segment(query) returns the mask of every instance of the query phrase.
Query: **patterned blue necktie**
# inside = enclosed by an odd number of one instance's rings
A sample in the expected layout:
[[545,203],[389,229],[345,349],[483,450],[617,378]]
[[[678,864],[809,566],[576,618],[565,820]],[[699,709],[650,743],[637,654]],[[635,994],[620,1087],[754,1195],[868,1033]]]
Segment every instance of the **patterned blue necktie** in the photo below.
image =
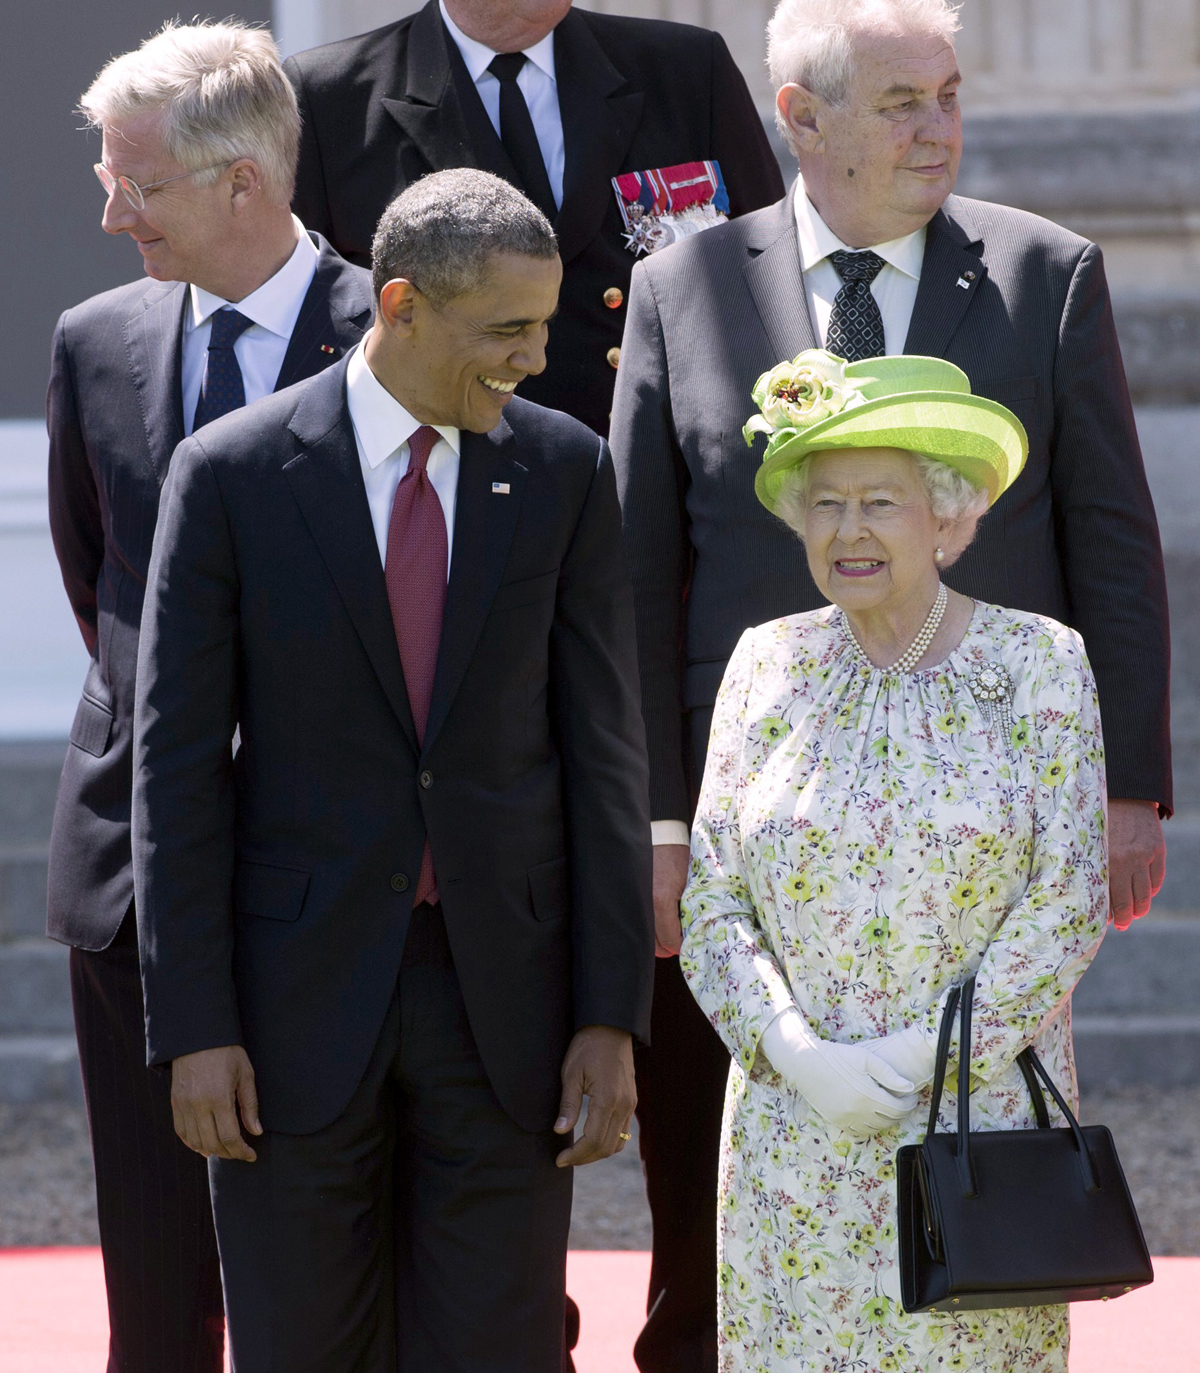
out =
[[843,283],[835,299],[827,330],[826,350],[850,362],[885,355],[885,335],[881,313],[870,288],[871,283],[886,263],[872,251],[839,251],[830,254],[829,259]]
[[234,351],[234,343],[253,322],[232,308],[223,308],[212,315],[206,367],[192,431],[246,404],[242,373]]

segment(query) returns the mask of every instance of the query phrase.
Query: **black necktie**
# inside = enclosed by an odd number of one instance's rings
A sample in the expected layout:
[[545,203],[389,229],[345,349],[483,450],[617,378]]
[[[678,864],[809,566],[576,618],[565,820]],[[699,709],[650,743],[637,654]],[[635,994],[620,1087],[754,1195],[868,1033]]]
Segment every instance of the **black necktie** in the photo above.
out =
[[525,53],[497,54],[487,68],[500,81],[500,140],[518,174],[521,188],[549,220],[553,221],[557,211],[544,160],[527,104],[517,82],[517,76],[527,60]]
[[835,299],[827,331],[826,350],[850,362],[885,355],[885,337],[882,316],[870,288],[871,283],[885,264],[883,259],[870,250],[853,252],[839,250],[830,254],[829,259],[843,283]]
[[223,308],[212,316],[206,366],[193,426],[193,430],[245,405],[243,377],[234,350],[234,343],[253,321],[231,308]]

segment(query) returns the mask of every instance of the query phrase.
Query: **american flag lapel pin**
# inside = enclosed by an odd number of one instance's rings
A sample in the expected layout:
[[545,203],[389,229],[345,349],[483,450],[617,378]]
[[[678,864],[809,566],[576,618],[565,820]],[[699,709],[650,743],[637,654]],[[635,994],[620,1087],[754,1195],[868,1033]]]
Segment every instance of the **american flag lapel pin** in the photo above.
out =
[[957,286],[965,290],[970,290],[970,282],[964,277],[960,276],[957,281]]
[[510,494],[510,484],[502,482],[493,482],[491,488],[492,494],[506,495]]

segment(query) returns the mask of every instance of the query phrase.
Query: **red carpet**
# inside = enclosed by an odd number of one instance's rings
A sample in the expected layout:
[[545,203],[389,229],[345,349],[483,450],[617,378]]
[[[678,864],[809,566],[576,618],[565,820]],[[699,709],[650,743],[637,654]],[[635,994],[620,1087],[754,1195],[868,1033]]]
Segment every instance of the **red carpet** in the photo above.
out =
[[[106,1319],[99,1252],[93,1249],[0,1250],[0,1373],[102,1373]],[[1070,1373],[1200,1373],[1200,1259],[1157,1259],[1155,1284],[1118,1302],[1076,1304],[1072,1314],[1073,1344]],[[642,1253],[577,1251],[569,1259],[570,1286],[583,1311],[583,1336],[576,1360],[579,1373],[635,1373],[629,1350],[641,1321],[649,1257]]]

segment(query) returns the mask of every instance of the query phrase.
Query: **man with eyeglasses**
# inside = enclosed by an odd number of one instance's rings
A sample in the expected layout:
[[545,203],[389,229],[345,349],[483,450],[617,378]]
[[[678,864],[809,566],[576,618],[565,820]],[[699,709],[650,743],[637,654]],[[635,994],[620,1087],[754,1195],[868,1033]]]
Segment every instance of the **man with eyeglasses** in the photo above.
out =
[[67,310],[56,328],[48,402],[51,525],[64,583],[91,658],[59,790],[50,853],[48,934],[71,947],[72,994],[92,1141],[110,1320],[109,1373],[219,1373],[223,1366],[223,1305],[205,1158],[184,1148],[174,1131],[170,1074],[147,1068],[130,846],[134,682],[143,599],[162,486],[175,446],[203,424],[326,368],[355,347],[374,315],[370,279],[294,219],[289,208],[299,134],[297,106],[270,34],[233,23],[169,27],[104,68],[81,100],[82,111],[104,138],[97,174],[107,196],[102,227],[136,242],[147,277]]

